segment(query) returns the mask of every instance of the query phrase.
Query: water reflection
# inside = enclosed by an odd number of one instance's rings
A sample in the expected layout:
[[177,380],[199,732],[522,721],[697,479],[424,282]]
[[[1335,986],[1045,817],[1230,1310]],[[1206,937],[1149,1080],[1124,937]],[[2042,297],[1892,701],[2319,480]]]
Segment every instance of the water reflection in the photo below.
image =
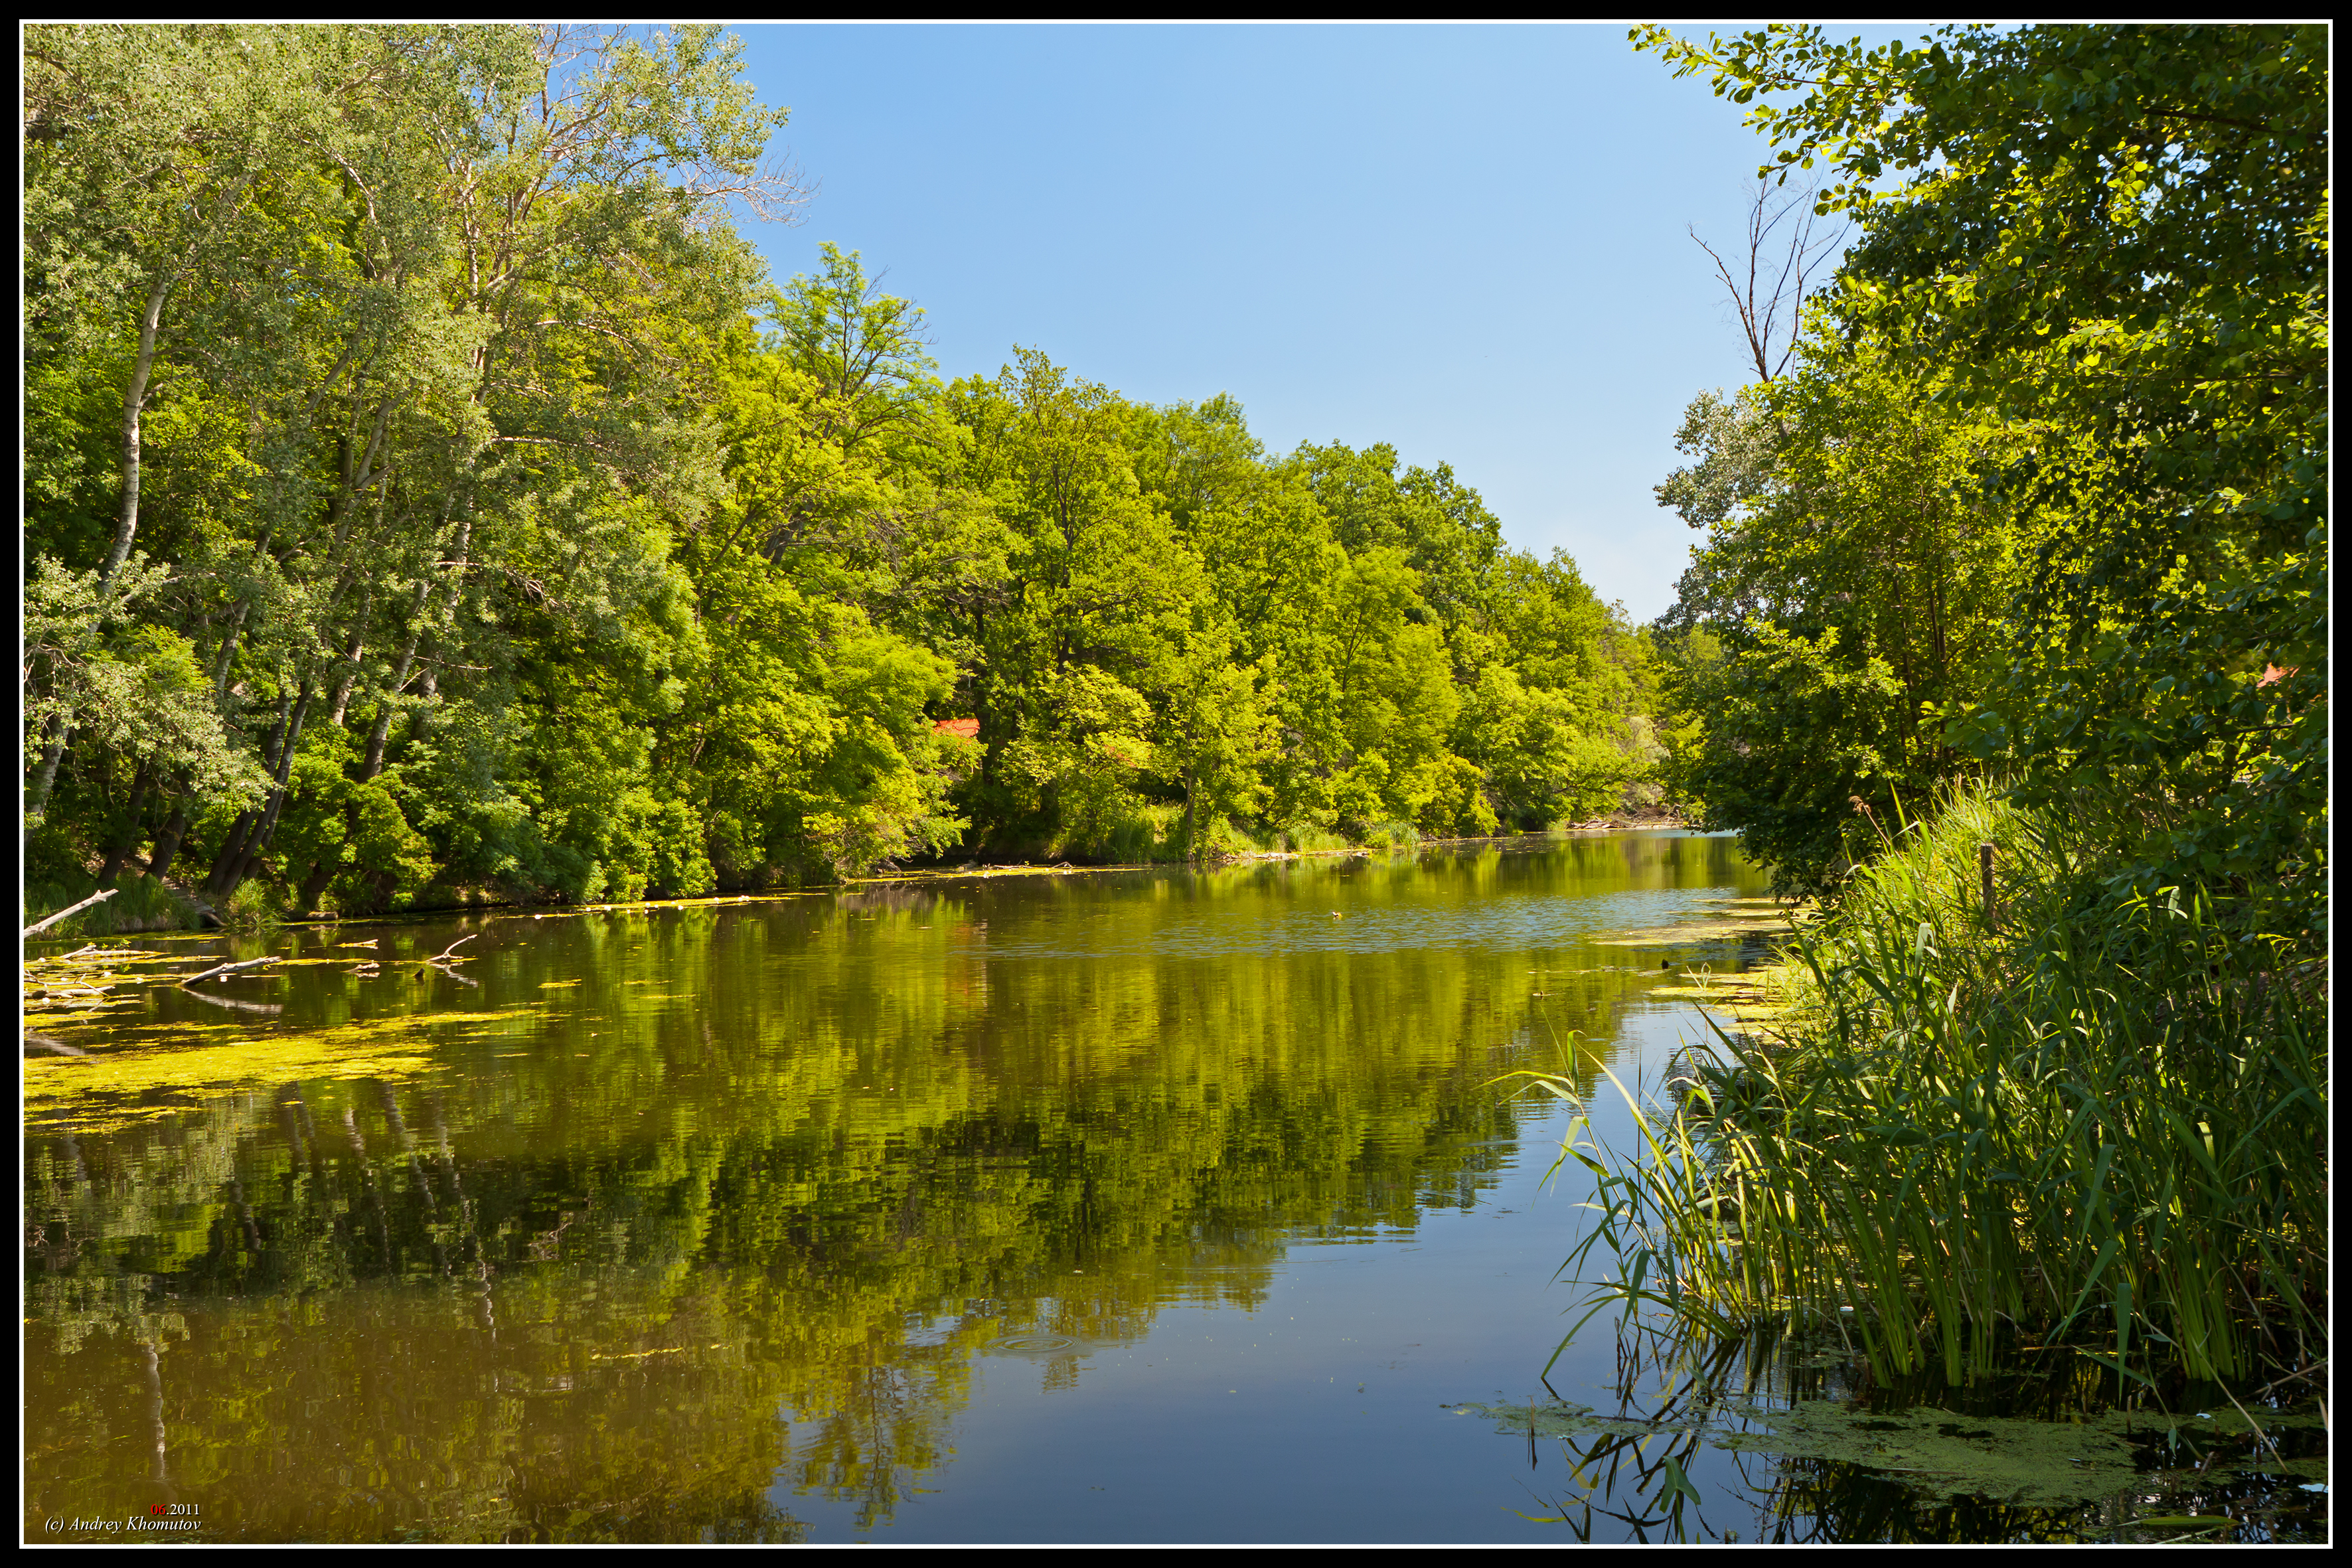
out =
[[[886,1525],[971,1455],[950,1457],[981,1377],[1024,1376],[1038,1394],[1073,1389],[1105,1355],[1147,1355],[1168,1313],[1260,1311],[1298,1246],[1412,1238],[1434,1214],[1468,1212],[1521,1154],[1528,1114],[1486,1086],[1522,1064],[1591,1074],[1618,1018],[1657,979],[1658,953],[1593,942],[1753,884],[1726,839],[1634,834],[1516,849],[1251,866],[1215,873],[998,879],[628,913],[521,915],[278,936],[292,963],[219,988],[234,1010],[164,987],[110,1017],[47,1032],[90,1053],[26,1064],[26,1527],[198,1500],[205,1540],[797,1540],[818,1517]],[[1409,1247],[1353,1248],[1404,1279],[1417,1267]],[[1539,1237],[1525,1268],[1538,1279],[1565,1250]],[[455,975],[423,962],[471,933]]]

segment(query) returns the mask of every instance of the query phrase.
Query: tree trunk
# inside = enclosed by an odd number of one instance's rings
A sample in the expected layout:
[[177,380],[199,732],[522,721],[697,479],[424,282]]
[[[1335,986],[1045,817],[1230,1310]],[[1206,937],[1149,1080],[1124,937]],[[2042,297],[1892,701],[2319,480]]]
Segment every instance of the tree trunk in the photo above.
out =
[[[345,721],[349,701],[360,672],[362,644],[359,631],[354,630],[348,641],[344,656],[345,668],[339,680],[331,708],[331,725],[340,730]],[[366,607],[364,600],[361,618],[364,621]]]
[[68,741],[68,731],[62,716],[52,714],[46,728],[40,764],[26,787],[25,829],[27,846],[31,835],[45,819],[47,798],[51,790]]
[[148,877],[160,880],[168,873],[184,836],[189,816],[189,798],[184,785],[175,801],[172,811],[155,841],[155,849],[148,866]]
[[136,775],[131,794],[115,833],[113,845],[107,855],[98,877],[98,886],[112,886],[124,862],[142,842],[141,823],[152,775],[152,766],[142,765]]
[[266,851],[288,795],[291,760],[297,749],[313,690],[306,679],[291,711],[290,721],[274,768],[275,787],[271,790],[259,819],[237,858],[232,862],[217,896],[227,897],[249,875]]
[[[393,714],[390,697],[405,687],[425,631],[421,623],[412,632],[388,688],[371,732],[361,777],[362,782],[377,777],[383,770]],[[454,611],[469,551],[471,516],[462,521],[457,538],[447,610]],[[419,585],[419,614],[426,590]]]
[[340,868],[332,858],[323,856],[310,867],[299,890],[297,900],[298,912],[306,915],[315,914],[318,910],[320,900]]
[[413,632],[395,668],[394,678],[380,700],[376,719],[371,730],[361,776],[362,781],[372,780],[382,772],[394,713],[393,699],[405,685],[422,635],[421,626]]
[[[241,812],[232,824],[202,888],[210,898],[224,898],[234,883],[227,880],[240,861],[260,816],[257,810],[250,809]],[[265,750],[265,763],[274,772],[289,721],[291,699],[282,696],[278,723]]]
[[224,631],[221,644],[215,660],[212,677],[215,702],[226,696],[232,658],[250,607],[250,600],[240,600],[229,625]]
[[121,500],[114,538],[99,580],[98,598],[101,610],[113,580],[127,557],[136,533],[140,505],[142,466],[142,418],[155,355],[161,314],[173,280],[169,275],[158,279],[152,288],[142,321],[131,377],[125,390],[121,425]]
[[209,898],[217,899],[224,897],[225,879],[242,854],[257,817],[257,813],[249,809],[240,813],[231,825],[201,887],[201,891]]

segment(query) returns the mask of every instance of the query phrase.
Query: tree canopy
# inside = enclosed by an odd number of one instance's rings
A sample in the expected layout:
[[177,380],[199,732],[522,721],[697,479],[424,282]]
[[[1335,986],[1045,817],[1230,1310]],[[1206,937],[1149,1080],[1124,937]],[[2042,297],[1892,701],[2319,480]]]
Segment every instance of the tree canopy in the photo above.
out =
[[[1821,169],[1820,208],[1857,216],[1862,237],[1811,317],[1803,373],[1750,396],[1761,425],[1695,405],[1691,447],[1703,458],[1661,498],[1714,530],[1676,616],[1774,672],[1764,695],[1685,658],[1685,782],[1727,826],[1769,822],[1793,847],[1780,863],[1789,880],[1819,885],[1838,869],[1837,793],[1819,772],[1803,799],[1773,789],[1787,745],[1756,746],[1714,691],[1783,707],[1774,734],[1829,724],[1854,800],[1875,801],[1866,779],[1912,784],[1990,769],[2028,799],[2105,813],[2133,886],[2208,885],[2313,942],[2324,926],[2326,220],[2326,32],[2315,26],[1941,28],[1919,47],[1834,43],[1817,27],[1780,26],[1702,43],[1637,28],[1635,43],[1743,104],[1775,148],[1768,176]],[[1943,624],[1961,636],[1919,679],[1902,672],[1912,628]],[[1848,528],[1858,484],[1875,494],[1909,558],[1886,556],[1887,531]],[[1876,455],[1909,498],[1863,478]],[[1888,623],[1897,601],[1948,612]]]
[[1647,645],[1565,560],[1526,557],[1459,477],[1337,443],[1267,454],[1230,397],[1155,409],[1022,349],[998,375],[945,382],[928,354],[921,310],[875,287],[859,257],[827,246],[812,275],[771,281],[733,219],[791,216],[801,190],[766,151],[786,111],[760,107],[719,29],[42,26],[26,32],[26,850],[36,884],[176,874],[214,900],[353,912],[486,897],[590,900],[822,880],[889,862],[951,856],[1180,858],[1244,847],[1529,827],[1612,808],[1648,788]]

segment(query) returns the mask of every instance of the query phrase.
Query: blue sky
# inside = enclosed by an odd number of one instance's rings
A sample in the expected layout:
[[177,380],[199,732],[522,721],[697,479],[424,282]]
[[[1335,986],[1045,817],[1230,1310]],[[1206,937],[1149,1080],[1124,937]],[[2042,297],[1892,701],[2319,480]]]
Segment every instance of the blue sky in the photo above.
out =
[[1665,609],[1694,536],[1651,493],[1676,462],[1672,432],[1696,391],[1748,380],[1744,342],[1689,227],[1719,245],[1738,236],[1764,144],[1700,79],[1674,79],[1654,57],[1633,54],[1622,26],[1053,27],[745,26],[744,69],[762,102],[792,109],[781,144],[817,189],[796,226],[748,225],[779,279],[813,268],[821,241],[862,252],[868,271],[924,308],[944,374],[995,373],[1018,343],[1136,399],[1158,404],[1233,394],[1271,450],[1305,441],[1391,442],[1407,463],[1448,463],[1486,498],[1513,544],[1540,554],[1564,547],[1597,589],[1643,620]]

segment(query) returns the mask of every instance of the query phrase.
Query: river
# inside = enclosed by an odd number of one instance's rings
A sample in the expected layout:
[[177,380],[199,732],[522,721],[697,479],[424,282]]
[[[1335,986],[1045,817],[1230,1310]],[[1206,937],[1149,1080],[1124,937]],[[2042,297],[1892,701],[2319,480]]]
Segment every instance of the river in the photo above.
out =
[[[1658,1375],[1627,1405],[1615,1333],[1596,1321],[1549,1366],[1580,1290],[1553,1277],[1589,1221],[1580,1165],[1555,1172],[1566,1111],[1512,1093],[1516,1069],[1564,1073],[1594,1098],[1603,1138],[1626,1136],[1607,1077],[1651,1085],[1702,1027],[1690,982],[1760,960],[1759,879],[1728,838],[1656,830],[1182,870],[932,878],[775,899],[307,928],[250,938],[120,938],[175,968],[274,952],[279,964],[186,988],[117,979],[105,1008],[40,1027],[73,1051],[26,1060],[25,1418],[26,1540],[687,1542],[1543,1542],[1850,1536],[1833,1515],[1876,1499],[1868,1532],[1993,1539],[2073,1532],[2098,1510],[1976,1508],[1860,1471],[1793,1488],[1785,1468],[1709,1429],[1652,1443],[1567,1413],[1654,1411]],[[1836,1357],[1781,1354],[1787,1391],[1843,1394]]]

